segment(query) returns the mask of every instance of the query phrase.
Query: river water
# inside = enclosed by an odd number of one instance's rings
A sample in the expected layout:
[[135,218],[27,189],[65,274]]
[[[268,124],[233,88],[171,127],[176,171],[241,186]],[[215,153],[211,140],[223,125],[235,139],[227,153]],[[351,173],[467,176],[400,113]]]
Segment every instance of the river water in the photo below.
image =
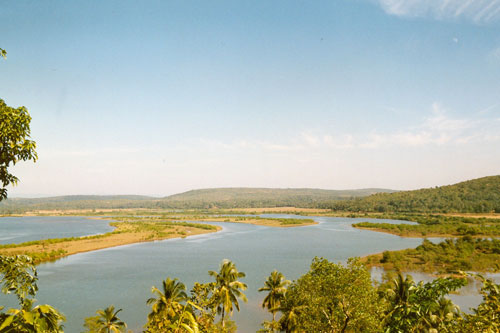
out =
[[[51,304],[67,316],[66,332],[82,332],[84,318],[95,314],[96,310],[112,304],[124,310],[119,315],[133,331],[140,331],[150,310],[145,301],[151,296],[151,286],[161,287],[161,281],[168,277],[179,278],[190,291],[194,282],[211,282],[207,270],[218,270],[220,262],[226,258],[232,260],[239,270],[246,273],[246,277],[241,280],[249,286],[246,292],[248,303],[241,304],[241,312],[235,312],[233,318],[237,323],[239,332],[254,332],[258,330],[262,321],[271,317],[260,306],[265,295],[257,291],[263,284],[270,272],[275,269],[280,271],[290,280],[296,279],[307,271],[314,256],[324,257],[333,262],[345,262],[349,257],[362,256],[372,253],[415,247],[421,243],[421,239],[403,237],[353,228],[350,224],[363,221],[400,223],[402,221],[323,217],[309,217],[320,223],[312,226],[285,228],[275,228],[237,223],[209,223],[223,227],[221,232],[178,239],[128,245],[70,256],[54,262],[39,265],[39,291],[36,297],[40,303]],[[107,225],[106,221],[86,220],[89,224],[99,221],[86,232],[93,233]],[[12,297],[0,296],[0,304],[14,305]],[[478,300],[477,296],[467,298],[465,305],[475,306]],[[298,216],[273,214],[265,216],[276,217],[310,218]],[[0,221],[0,235],[4,234],[3,217]],[[50,224],[53,217],[37,218]],[[31,228],[27,225],[23,230]]]

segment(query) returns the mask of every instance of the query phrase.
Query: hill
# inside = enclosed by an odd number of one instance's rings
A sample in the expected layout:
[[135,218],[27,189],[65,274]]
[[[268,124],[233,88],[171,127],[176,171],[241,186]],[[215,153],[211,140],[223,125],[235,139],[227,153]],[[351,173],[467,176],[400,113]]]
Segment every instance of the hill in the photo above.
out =
[[33,210],[48,210],[71,209],[83,209],[106,208],[140,208],[155,199],[153,197],[134,195],[109,195],[105,196],[93,195],[70,195],[68,196],[61,196],[41,198],[10,198],[0,202],[0,213],[20,213]]
[[0,213],[20,213],[35,210],[82,209],[117,209],[132,208],[136,209],[143,208],[182,209],[235,208],[280,207],[286,206],[307,207],[316,207],[320,204],[324,204],[339,200],[346,200],[379,192],[388,192],[392,190],[378,189],[338,190],[302,189],[240,188],[217,188],[194,190],[161,198],[156,198],[144,196],[88,196],[84,195],[72,196],[63,196],[33,199],[19,198],[10,199],[0,202]]
[[205,189],[193,190],[163,198],[163,203],[169,206],[179,208],[241,208],[274,207],[292,206],[299,207],[316,207],[321,203],[349,199],[366,196],[380,192],[391,192],[391,190],[381,189],[336,190],[310,189],[306,188],[300,189],[243,188],[217,188],[213,189]]
[[489,213],[493,212],[500,213],[500,175],[480,178],[462,182],[452,185],[409,191],[405,191],[393,193],[379,193],[363,198],[339,202],[334,202],[323,207],[335,210],[357,212],[399,212],[404,213],[408,212],[443,213]]

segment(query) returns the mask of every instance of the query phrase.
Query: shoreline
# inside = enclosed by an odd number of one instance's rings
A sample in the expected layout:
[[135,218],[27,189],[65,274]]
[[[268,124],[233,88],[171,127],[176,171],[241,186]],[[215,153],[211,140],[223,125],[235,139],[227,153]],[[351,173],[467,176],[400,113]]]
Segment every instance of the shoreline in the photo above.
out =
[[[120,221],[120,216],[108,216],[62,215],[41,215],[27,214],[20,216],[9,216],[13,217],[30,217],[37,216],[52,217],[79,216],[87,219],[102,220],[108,221],[113,230],[108,233],[84,236],[77,238],[59,239],[55,238],[35,241],[30,244],[4,244],[11,247],[0,248],[0,255],[14,255],[23,254],[32,256],[37,264],[57,260],[71,255],[127,245],[178,238],[183,238],[215,232],[222,230],[222,226],[210,225],[209,222],[228,223],[241,223],[272,227],[298,227],[319,224],[312,220],[306,220],[302,223],[282,224],[282,221],[270,219],[263,219],[240,217],[217,217],[211,218],[205,217],[194,220],[188,219],[165,219],[163,227],[160,221],[152,221],[147,219],[134,221]],[[156,226],[162,230],[144,230],[138,231],[134,229],[144,225]],[[195,228],[196,222],[206,222],[212,229]],[[192,224],[193,226],[182,225],[182,223]]]
[[223,228],[219,226],[210,226],[214,229],[203,229],[185,225],[173,226],[167,225],[160,231],[143,230],[139,231],[135,230],[126,222],[119,222],[123,225],[114,226],[115,230],[108,233],[90,236],[85,236],[71,240],[63,240],[54,242],[54,239],[40,240],[33,244],[28,244],[24,246],[16,246],[4,248],[0,248],[0,255],[13,255],[24,254],[34,257],[36,264],[55,260],[75,254],[89,252],[126,245],[180,238],[186,238],[192,236],[218,232]]
[[401,235],[396,232],[392,232],[389,230],[378,228],[372,228],[362,227],[352,226],[356,229],[372,231],[377,232],[389,234],[405,238],[423,238],[421,239],[430,238],[459,238],[463,237],[468,236],[472,238],[490,238],[495,239],[500,238],[500,236],[494,235],[460,235],[446,234],[442,234],[430,233],[425,235],[417,234],[413,234]]
[[[405,238],[423,238],[421,239],[430,238],[457,238],[464,237],[461,235],[442,234],[438,234],[430,233],[425,235],[419,234],[411,234],[403,235],[399,234],[396,232],[392,232],[389,230],[378,228],[373,228],[361,227],[353,226],[353,228],[357,229],[377,232],[389,234]],[[480,238],[493,237],[491,236],[486,236],[482,235],[484,236],[472,236],[470,237]]]

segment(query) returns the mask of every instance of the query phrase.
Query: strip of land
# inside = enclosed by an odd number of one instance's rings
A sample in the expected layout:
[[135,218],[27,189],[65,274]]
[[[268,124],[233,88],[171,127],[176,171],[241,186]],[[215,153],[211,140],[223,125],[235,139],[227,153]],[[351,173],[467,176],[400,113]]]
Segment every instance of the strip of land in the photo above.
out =
[[396,251],[385,251],[381,253],[366,256],[361,260],[369,267],[378,266],[390,271],[396,270],[403,271],[420,271],[437,274],[453,274],[462,271],[489,272],[500,272],[500,240],[494,239],[484,239],[468,237],[457,238],[459,239],[448,239],[438,244],[426,240],[419,246],[413,249],[408,249]]
[[5,245],[0,246],[0,255],[11,255],[22,254],[32,256],[36,263],[55,260],[59,258],[79,253],[93,251],[122,245],[176,238],[215,232],[221,229],[220,227],[203,224],[185,223],[159,222],[114,222],[110,224],[115,227],[115,231],[105,234],[92,236],[57,239],[52,239]]
[[295,227],[311,225],[318,223],[311,219],[302,219],[280,218],[265,218],[255,217],[237,216],[235,217],[218,217],[198,218],[197,221],[216,222],[221,222],[242,223],[258,225],[273,227]]
[[[211,216],[190,214],[169,214],[167,220],[164,212],[154,212],[159,215],[145,216],[134,215],[113,217],[121,222],[113,222],[109,224],[115,227],[114,231],[101,235],[32,241],[19,244],[0,245],[0,255],[13,255],[22,254],[32,256],[37,263],[54,260],[74,254],[118,246],[136,243],[184,237],[219,231],[221,227],[205,224],[190,222],[193,221],[245,223],[273,227],[295,227],[316,224],[312,219],[263,218],[255,216]],[[76,212],[65,212],[60,213],[72,215]],[[104,218],[97,216],[87,216],[91,218]],[[145,212],[134,212],[141,214]],[[149,214],[154,213],[149,210]]]

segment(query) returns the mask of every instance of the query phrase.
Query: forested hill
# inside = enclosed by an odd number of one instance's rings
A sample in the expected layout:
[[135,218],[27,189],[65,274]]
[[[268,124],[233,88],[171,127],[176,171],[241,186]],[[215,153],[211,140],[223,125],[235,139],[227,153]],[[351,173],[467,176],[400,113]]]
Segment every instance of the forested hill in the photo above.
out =
[[357,197],[366,196],[379,192],[390,192],[390,190],[380,189],[336,190],[306,189],[280,189],[258,188],[218,188],[216,189],[208,189],[194,190],[162,198],[158,198],[142,196],[65,196],[30,199],[19,198],[9,199],[0,202],[0,213],[19,213],[36,210],[79,209],[104,209],[111,208],[115,209],[132,208],[136,209],[143,208],[179,209],[234,208],[279,207],[287,206],[306,207],[316,207],[321,204],[330,203],[334,201],[351,199]]
[[308,189],[282,189],[260,188],[217,188],[213,189],[206,189],[194,190],[170,196],[163,199],[165,203],[173,207],[182,208],[188,208],[192,207],[199,208],[216,207],[220,208],[269,207],[291,206],[300,207],[315,207],[319,204],[333,201],[351,199],[355,197],[362,197],[381,192],[391,192],[391,190],[381,189],[336,190]]
[[66,196],[61,196],[38,198],[9,198],[0,202],[0,213],[19,213],[35,210],[84,209],[105,208],[140,208],[145,205],[151,205],[152,200],[157,200],[157,198],[147,196],[133,195],[70,195]]
[[500,176],[489,176],[446,186],[410,191],[405,191],[393,193],[379,193],[363,198],[332,203],[323,207],[338,210],[360,212],[358,211],[371,212],[428,212],[445,213],[449,212],[472,213],[488,213],[493,212],[500,213]]

